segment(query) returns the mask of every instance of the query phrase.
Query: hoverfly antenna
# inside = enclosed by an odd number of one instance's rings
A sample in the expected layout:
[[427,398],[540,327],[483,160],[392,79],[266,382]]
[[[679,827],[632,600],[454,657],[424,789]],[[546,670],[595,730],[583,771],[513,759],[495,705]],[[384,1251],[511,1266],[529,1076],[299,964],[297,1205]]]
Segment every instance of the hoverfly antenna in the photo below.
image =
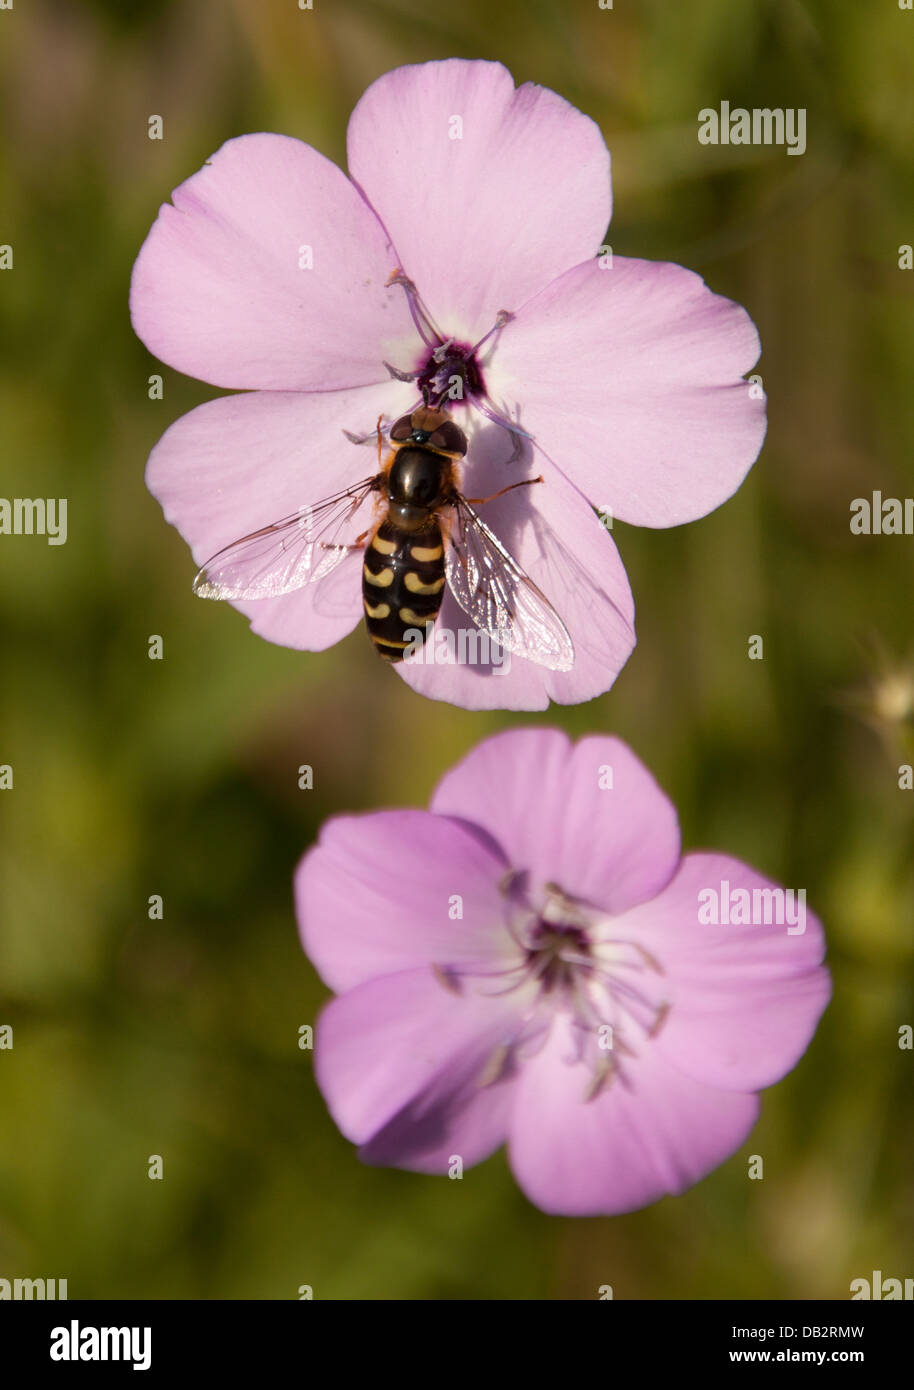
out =
[[429,408],[429,401],[430,393],[429,386],[424,384],[421,388],[422,397],[425,408]]

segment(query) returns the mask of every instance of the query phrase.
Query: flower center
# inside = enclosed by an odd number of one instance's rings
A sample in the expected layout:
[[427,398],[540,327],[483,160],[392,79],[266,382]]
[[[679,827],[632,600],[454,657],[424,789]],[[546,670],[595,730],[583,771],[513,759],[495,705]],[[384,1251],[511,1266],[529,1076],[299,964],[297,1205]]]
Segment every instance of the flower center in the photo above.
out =
[[416,377],[417,384],[434,409],[446,404],[485,397],[486,393],[482,372],[474,348],[451,340],[440,342],[430,350]]
[[439,410],[449,410],[456,404],[471,405],[485,417],[509,432],[512,437],[512,463],[520,454],[520,439],[530,437],[514,417],[512,410],[491,400],[485,383],[481,350],[488,344],[486,360],[490,360],[501,331],[515,316],[509,310],[499,310],[490,329],[472,346],[445,335],[436,324],[423,302],[415,285],[402,270],[396,270],[386,283],[398,285],[404,290],[415,327],[422,344],[419,365],[410,371],[385,361],[388,372],[397,380],[415,382],[426,405]]
[[618,920],[565,893],[557,884],[546,884],[539,902],[531,901],[524,873],[510,872],[503,881],[508,932],[517,950],[516,961],[498,970],[468,969],[439,971],[442,982],[459,989],[461,977],[469,978],[479,993],[492,996],[519,995],[527,1005],[511,1038],[502,1043],[485,1068],[482,1084],[490,1084],[501,1075],[510,1056],[532,1056],[545,1043],[556,1014],[570,1022],[574,1045],[568,1063],[584,1063],[591,1075],[584,1099],[591,1099],[623,1073],[626,1065],[659,1032],[671,1007],[663,992],[663,967],[638,940],[615,935]]
[[538,979],[543,994],[574,989],[575,972],[581,970],[589,959],[590,948],[586,933],[579,927],[567,924],[551,924],[539,917],[528,932],[528,944],[525,948],[526,966],[529,977]]

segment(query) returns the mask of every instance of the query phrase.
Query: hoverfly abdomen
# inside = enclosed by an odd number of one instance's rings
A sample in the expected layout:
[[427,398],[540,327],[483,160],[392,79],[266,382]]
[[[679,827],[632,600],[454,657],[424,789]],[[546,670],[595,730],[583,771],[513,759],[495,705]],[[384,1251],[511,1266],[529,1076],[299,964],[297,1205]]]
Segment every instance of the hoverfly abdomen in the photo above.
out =
[[380,656],[393,663],[402,660],[407,648],[418,650],[417,631],[426,639],[440,609],[445,582],[444,544],[441,528],[435,516],[427,516],[422,530],[404,530],[389,515],[380,525],[366,549],[363,570],[363,600],[368,633]]

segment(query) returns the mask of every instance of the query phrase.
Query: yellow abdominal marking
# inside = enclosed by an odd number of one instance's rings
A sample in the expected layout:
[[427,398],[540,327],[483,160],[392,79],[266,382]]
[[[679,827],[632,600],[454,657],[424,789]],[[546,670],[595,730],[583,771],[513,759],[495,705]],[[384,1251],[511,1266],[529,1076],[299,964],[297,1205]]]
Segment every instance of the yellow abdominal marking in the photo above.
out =
[[401,607],[398,612],[399,618],[404,622],[410,625],[420,627],[425,626],[433,621],[433,617],[429,615],[418,615],[411,609],[407,607]]
[[386,569],[377,574],[373,573],[367,566],[363,566],[363,576],[367,582],[380,587],[388,587],[392,584],[394,576],[394,569]]
[[445,577],[443,576],[429,584],[424,584],[414,571],[407,571],[404,580],[406,588],[412,593],[421,594],[434,594],[439,592],[445,583]]
[[394,554],[397,548],[397,543],[382,539],[376,534],[371,542],[372,546],[382,554],[389,555]]
[[366,614],[371,618],[376,619],[382,619],[387,618],[390,614],[391,610],[388,604],[383,602],[374,607],[369,604],[367,600],[363,600]]
[[372,635],[372,641],[376,644],[401,649],[405,649],[409,644],[409,642],[390,639]]
[[443,553],[443,546],[429,547],[414,546],[410,547],[412,557],[418,562],[429,562],[439,559]]

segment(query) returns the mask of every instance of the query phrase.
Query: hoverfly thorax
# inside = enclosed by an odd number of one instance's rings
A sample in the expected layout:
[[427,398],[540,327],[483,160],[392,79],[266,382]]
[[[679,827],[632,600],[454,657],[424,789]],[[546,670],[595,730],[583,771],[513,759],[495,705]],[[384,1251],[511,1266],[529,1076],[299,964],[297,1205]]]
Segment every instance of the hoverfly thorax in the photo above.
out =
[[386,481],[390,520],[407,533],[427,529],[433,522],[435,512],[448,502],[454,486],[453,462],[466,454],[466,439],[461,429],[441,412],[423,408],[396,422],[391,429],[390,438],[396,452],[391,462]]

